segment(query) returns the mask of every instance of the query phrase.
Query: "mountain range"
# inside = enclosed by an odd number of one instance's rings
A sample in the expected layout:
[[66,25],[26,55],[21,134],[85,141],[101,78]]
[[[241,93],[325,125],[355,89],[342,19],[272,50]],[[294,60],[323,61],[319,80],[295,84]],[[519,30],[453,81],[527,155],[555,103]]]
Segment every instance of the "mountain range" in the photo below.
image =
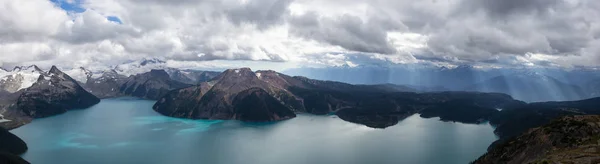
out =
[[[535,73],[523,74],[525,73],[493,77],[493,78],[472,85],[465,88],[464,90],[471,91],[488,92],[503,93],[511,95],[517,99],[529,102],[558,101],[579,100],[587,97],[581,87],[564,83],[552,77],[534,72]],[[590,92],[589,96],[594,96]]]
[[[489,93],[461,92],[415,93],[405,87],[393,85],[354,85],[338,82],[314,80],[298,76],[293,77],[273,71],[258,71],[254,72],[248,68],[227,70],[212,80],[198,85],[172,91],[159,100],[154,106],[154,110],[164,115],[176,117],[196,119],[233,119],[251,121],[277,121],[295,117],[295,113],[308,113],[320,115],[329,114],[336,114],[341,118],[347,121],[364,124],[371,127],[382,128],[394,125],[399,121],[416,113],[422,113],[424,117],[440,117],[446,120],[473,123],[483,122],[491,117],[493,113],[498,112],[497,108],[507,108],[525,103],[512,99],[509,95]],[[445,109],[449,104],[456,104],[455,108]],[[469,114],[463,115],[451,113],[460,113],[461,110]],[[251,108],[260,106],[262,108]]]
[[300,75],[316,79],[337,81],[355,84],[383,84],[388,83],[412,87],[424,92],[447,91],[466,91],[489,92],[496,92],[509,94],[517,99],[528,102],[561,101],[575,100],[596,97],[598,93],[600,75],[600,71],[590,69],[580,68],[565,69],[561,68],[479,68],[471,66],[443,67],[405,64],[397,66],[363,66],[351,67],[347,66],[322,68],[297,68],[284,71],[284,73],[292,75]]
[[[548,132],[531,132],[530,129],[546,125],[561,117],[579,115],[600,115],[600,98],[585,98],[594,96],[598,89],[597,81],[574,80],[567,82],[563,79],[536,72],[515,71],[508,74],[494,74],[499,70],[487,70],[484,74],[474,67],[443,68],[436,70],[438,77],[432,77],[421,85],[400,85],[391,83],[363,84],[352,84],[340,82],[314,79],[302,76],[291,76],[273,71],[254,71],[249,68],[228,69],[223,72],[216,72],[193,70],[182,70],[165,66],[165,62],[153,59],[129,63],[101,71],[94,71],[83,68],[70,69],[64,72],[53,66],[47,72],[34,65],[17,67],[11,70],[0,69],[0,127],[11,129],[27,124],[33,119],[52,116],[75,109],[83,109],[98,103],[100,99],[124,96],[132,96],[157,101],[153,107],[156,112],[167,116],[192,119],[205,119],[236,120],[256,122],[278,121],[294,118],[299,113],[306,113],[318,115],[336,115],[343,120],[375,128],[387,128],[416,113],[425,118],[438,118],[443,121],[447,121],[478,124],[488,122],[495,127],[495,133],[500,138],[489,147],[488,154],[478,160],[495,159],[504,151],[516,149],[514,144],[535,137],[548,135]],[[517,162],[537,160],[540,155],[530,157],[513,156],[509,159]],[[575,85],[573,81],[579,81],[582,85]],[[10,157],[19,153],[8,153]],[[531,136],[520,139],[522,135]]]

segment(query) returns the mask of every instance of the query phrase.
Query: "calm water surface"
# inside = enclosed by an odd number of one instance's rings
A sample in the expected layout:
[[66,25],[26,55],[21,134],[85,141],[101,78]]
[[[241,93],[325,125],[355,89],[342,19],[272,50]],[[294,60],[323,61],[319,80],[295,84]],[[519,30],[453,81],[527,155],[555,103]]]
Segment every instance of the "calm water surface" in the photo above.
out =
[[71,111],[58,116],[36,120],[29,124],[11,131],[27,142],[30,150],[22,157],[35,164],[130,164],[134,163],[153,164],[300,164],[395,164],[402,163],[461,164],[468,163],[484,153],[488,145],[496,139],[491,126],[442,122],[435,119],[423,119],[416,115],[408,118],[397,125],[386,129],[373,129],[360,125],[346,122],[334,116],[301,115],[291,120],[274,123],[244,123],[237,121],[209,121],[178,119],[161,116],[152,110],[153,101],[142,100],[131,98],[104,99],[100,104],[85,110]]

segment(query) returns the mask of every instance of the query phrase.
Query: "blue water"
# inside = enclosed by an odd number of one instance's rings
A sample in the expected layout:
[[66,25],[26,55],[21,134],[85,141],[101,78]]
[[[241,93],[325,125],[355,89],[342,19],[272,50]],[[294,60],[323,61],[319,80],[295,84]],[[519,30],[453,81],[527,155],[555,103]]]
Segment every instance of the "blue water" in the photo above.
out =
[[104,99],[100,104],[85,110],[71,111],[58,116],[35,120],[29,124],[11,131],[27,142],[30,150],[22,157],[35,164],[174,164],[331,164],[396,164],[401,163],[462,164],[470,162],[484,153],[488,145],[496,139],[491,126],[442,122],[435,119],[424,119],[415,115],[401,122],[397,125],[386,129],[373,129],[360,125],[347,122],[333,116],[300,115],[291,120],[274,123],[245,123],[237,121],[208,121],[180,119],[161,116],[151,109],[154,102],[132,98]]

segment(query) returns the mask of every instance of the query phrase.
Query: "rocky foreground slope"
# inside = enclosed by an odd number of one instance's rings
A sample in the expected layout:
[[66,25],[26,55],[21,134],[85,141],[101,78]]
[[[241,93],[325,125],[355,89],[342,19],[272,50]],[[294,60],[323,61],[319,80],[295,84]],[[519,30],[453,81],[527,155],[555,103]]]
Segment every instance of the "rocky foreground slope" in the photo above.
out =
[[541,127],[532,129],[521,135],[496,146],[487,153],[472,163],[479,164],[515,164],[530,163],[534,164],[541,163],[555,164],[553,163],[594,164],[600,163],[600,116],[594,115],[589,115],[585,116],[566,116],[551,122]]
[[[231,69],[226,71],[212,80],[198,85],[169,92],[154,105],[154,110],[164,115],[183,118],[202,119],[231,119],[255,121],[273,121],[291,118],[297,113],[326,114],[336,114],[344,120],[378,128],[383,128],[397,124],[401,120],[416,113],[421,113],[425,117],[440,117],[444,120],[473,123],[477,123],[490,119],[494,113],[498,112],[497,108],[506,108],[525,104],[503,94],[458,92],[422,93],[406,92],[396,85],[354,85],[336,82],[315,80],[302,77],[292,77],[272,71],[260,71],[254,72],[246,67],[241,69]],[[266,109],[254,108],[248,106],[257,106],[266,107]],[[462,112],[471,113],[467,115],[457,114]],[[249,116],[248,113],[257,113]],[[249,100],[254,100],[251,104]]]

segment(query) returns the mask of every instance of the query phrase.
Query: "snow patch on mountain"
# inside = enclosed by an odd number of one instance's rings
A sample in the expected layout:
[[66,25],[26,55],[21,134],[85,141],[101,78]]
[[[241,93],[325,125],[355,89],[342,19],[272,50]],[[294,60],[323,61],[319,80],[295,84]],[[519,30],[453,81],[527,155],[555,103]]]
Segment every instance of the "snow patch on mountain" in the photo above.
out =
[[30,66],[16,67],[11,71],[7,71],[0,73],[0,89],[13,93],[18,91],[24,89],[31,87],[38,79],[41,75],[45,75],[45,73],[35,65]]
[[[78,68],[64,71],[64,73],[65,73],[77,81],[83,83],[87,82],[88,79],[95,75],[94,73],[93,72],[82,67]],[[102,75],[101,74],[99,75],[95,74],[98,76]]]
[[2,78],[8,75],[9,75],[9,71],[3,70],[5,69],[0,69],[0,78]]
[[122,75],[128,76],[140,74],[144,73],[149,72],[154,69],[166,69],[167,67],[166,62],[162,60],[153,58],[154,59],[145,59],[141,61],[135,61],[118,65],[114,67],[114,70],[118,73]]

